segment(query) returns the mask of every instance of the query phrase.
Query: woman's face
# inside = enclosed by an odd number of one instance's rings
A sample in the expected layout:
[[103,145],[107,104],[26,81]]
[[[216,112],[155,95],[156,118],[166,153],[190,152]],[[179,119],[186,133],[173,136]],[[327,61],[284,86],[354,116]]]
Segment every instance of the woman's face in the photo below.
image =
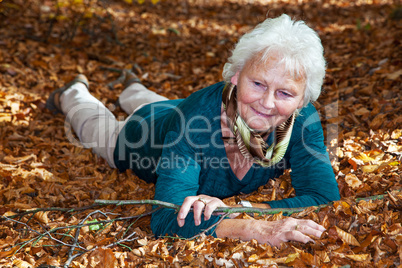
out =
[[278,64],[278,57],[269,57],[265,64],[261,61],[251,60],[245,64],[242,70],[238,72],[232,77],[231,82],[237,86],[237,94],[238,110],[240,115],[250,128],[259,131],[266,131],[271,130],[287,120],[297,109],[302,107],[304,99],[305,79],[302,77],[297,79],[286,72],[283,64]]

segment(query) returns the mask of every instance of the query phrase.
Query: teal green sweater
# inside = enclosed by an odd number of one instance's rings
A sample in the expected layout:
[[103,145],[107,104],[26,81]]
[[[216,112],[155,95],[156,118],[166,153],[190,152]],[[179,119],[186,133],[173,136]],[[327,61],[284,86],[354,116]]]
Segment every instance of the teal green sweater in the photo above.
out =
[[[264,168],[254,163],[242,180],[238,180],[231,169],[226,154],[222,137],[220,120],[222,90],[225,83],[221,82],[195,92],[186,99],[159,102],[147,105],[133,114],[119,135],[114,156],[115,163],[119,170],[132,169],[139,178],[156,184],[154,199],[181,205],[185,197],[203,194],[216,197],[221,199],[243,193],[251,193],[269,181],[281,175],[285,169],[291,168],[292,185],[295,190],[296,197],[282,200],[266,202],[273,208],[313,206],[340,199],[339,191],[324,143],[324,139],[320,119],[314,106],[310,104],[301,110],[300,114],[296,119],[288,149],[282,161],[271,167]],[[176,219],[177,215],[170,209],[161,209],[152,214],[151,227],[155,235],[178,235],[184,237],[191,237],[217,222],[219,216],[213,216],[209,221],[202,221],[201,225],[195,227],[192,212],[186,218],[184,227],[179,228]],[[268,145],[273,142],[274,132],[267,139]],[[214,235],[214,229],[207,233]]]

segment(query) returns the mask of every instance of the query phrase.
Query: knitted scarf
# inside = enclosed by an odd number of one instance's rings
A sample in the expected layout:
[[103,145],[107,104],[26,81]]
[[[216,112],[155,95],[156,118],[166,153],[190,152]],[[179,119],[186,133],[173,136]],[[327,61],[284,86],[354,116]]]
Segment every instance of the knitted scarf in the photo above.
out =
[[275,138],[274,143],[269,147],[262,137],[268,132],[257,132],[250,128],[239,115],[237,109],[237,94],[236,86],[228,82],[223,89],[222,98],[224,108],[227,115],[227,122],[228,126],[234,135],[236,137],[223,137],[222,139],[225,141],[235,140],[240,151],[245,158],[254,162],[264,167],[268,167],[276,164],[282,159],[287,149],[290,139],[293,127],[295,115],[293,114],[283,123],[280,126],[276,127]]

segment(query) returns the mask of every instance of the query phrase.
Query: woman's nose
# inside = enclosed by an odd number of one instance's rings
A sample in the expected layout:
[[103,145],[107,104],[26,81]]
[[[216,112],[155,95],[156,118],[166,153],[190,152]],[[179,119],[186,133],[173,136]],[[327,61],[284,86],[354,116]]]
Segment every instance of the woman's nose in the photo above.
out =
[[275,106],[275,98],[273,93],[268,91],[262,96],[262,97],[260,102],[262,106],[266,109],[273,109]]

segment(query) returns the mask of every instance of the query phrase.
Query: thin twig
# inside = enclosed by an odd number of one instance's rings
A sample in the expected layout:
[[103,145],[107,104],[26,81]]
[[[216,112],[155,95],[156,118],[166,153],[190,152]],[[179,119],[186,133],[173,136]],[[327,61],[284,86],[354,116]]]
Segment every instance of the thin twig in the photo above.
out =
[[[300,212],[310,207],[286,208],[267,209],[251,207],[253,208],[243,207],[219,207],[214,210],[214,214],[229,213],[227,214],[238,213],[257,213],[261,215],[266,214],[277,214],[281,212],[289,215],[291,214]],[[177,212],[179,211],[181,206],[174,204],[162,201],[154,200],[95,200],[95,204],[102,205],[117,205],[115,206],[127,205],[148,204],[160,206],[166,208],[175,210]],[[317,209],[328,206],[326,205],[317,206]]]
[[56,207],[46,208],[41,208],[30,210],[5,217],[6,216],[0,216],[0,221],[2,220],[6,220],[15,218],[20,217],[31,214],[35,214],[38,212],[56,211],[68,213],[82,211],[99,207],[99,205],[94,204],[89,206],[74,208],[60,208]]
[[[23,222],[18,221],[10,218],[9,220],[16,223],[20,224],[24,226],[29,230],[32,232],[37,234],[38,236],[31,239],[23,244],[16,252],[17,253],[20,249],[24,247],[32,241],[37,240],[35,243],[43,238],[43,237],[48,236],[50,239],[55,241],[65,246],[72,246],[57,239],[52,237],[49,233],[53,233],[56,229],[60,229],[59,228],[55,228],[49,231],[44,232],[46,233],[41,233],[38,231],[33,229],[27,224]],[[79,246],[78,247],[84,250],[86,250],[86,249]],[[42,225],[41,227],[43,228]]]
[[[214,210],[214,214],[229,213],[227,214],[238,213],[256,213],[260,215],[267,215],[282,213],[289,215],[300,212],[306,209],[309,209],[310,207],[283,208],[273,208],[269,209],[250,207],[219,207]],[[95,205],[114,205],[118,206],[125,205],[129,205],[148,204],[155,205],[175,210],[175,213],[179,211],[181,206],[174,204],[162,201],[154,200],[99,200],[99,199],[94,202]],[[360,198],[355,198],[356,202],[363,200],[367,201],[372,200],[383,199],[386,195],[377,195],[368,197]],[[325,204],[317,206],[311,206],[319,210],[322,208],[329,206],[333,204],[333,202],[328,203],[330,204]]]
[[114,72],[121,74],[123,71],[123,69],[116,68],[104,66],[100,66],[98,67],[100,70],[104,70]]
[[[78,245],[77,247],[75,244],[75,243],[71,245],[71,244],[66,243],[58,239],[53,237],[53,236],[50,234],[54,232],[47,231],[40,223],[39,225],[43,228],[41,229],[45,230],[45,233],[41,234],[41,236],[47,236],[52,240],[57,242],[61,245],[67,246],[73,248],[78,247],[82,250],[86,251],[86,249]],[[55,234],[57,234],[56,232]]]
[[127,205],[148,204],[162,206],[166,208],[170,208],[176,210],[177,212],[179,211],[181,206],[179,205],[174,204],[162,201],[154,200],[99,200],[99,199],[94,201],[94,204],[101,205],[114,205],[118,206]]
[[133,232],[125,238],[123,238],[117,241],[106,246],[105,247],[105,248],[109,248],[122,243],[125,242],[130,242],[138,239],[138,237],[136,237],[132,239],[130,238],[133,236],[138,233],[136,233],[135,231]]
[[82,255],[83,254],[85,253],[82,252],[80,252],[74,255],[70,256],[69,257],[66,262],[63,266],[64,268],[68,268],[73,260],[78,257]]
[[[79,234],[81,229],[82,228],[84,223],[88,220],[88,218],[95,214],[99,213],[100,214],[106,218],[108,218],[106,214],[101,211],[97,210],[90,213],[79,223],[79,227],[76,228],[75,236],[73,240],[73,245],[70,249],[68,255],[68,259],[71,259],[72,256],[76,256],[72,254],[74,253],[76,247],[80,247],[78,243]],[[99,224],[98,222],[95,223]]]
[[[29,244],[35,245],[46,236],[57,243],[56,245],[48,245],[53,247],[60,246],[69,246],[68,257],[64,267],[68,267],[75,258],[91,251],[96,250],[97,246],[89,250],[81,246],[79,240],[79,234],[82,227],[94,225],[104,226],[119,221],[124,221],[132,219],[138,219],[145,216],[153,214],[155,211],[163,208],[172,209],[177,213],[180,209],[180,205],[170,203],[156,200],[95,200],[94,205],[78,208],[44,208],[27,211],[10,216],[1,216],[0,220],[5,221],[10,221],[24,226],[23,229],[29,233],[34,233],[34,237],[27,240],[20,244],[15,254]],[[61,226],[48,230],[40,222],[39,225],[44,232],[42,233],[30,227],[27,222],[22,222],[12,218],[18,218],[22,219],[25,215],[30,215],[28,221],[37,213],[43,211],[56,211],[64,213],[68,213],[87,210],[92,208],[112,205],[116,206],[129,205],[138,205],[141,204],[148,204],[156,206],[153,210],[139,215],[109,219],[109,215],[118,215],[107,212],[103,212],[99,210],[93,211],[77,224],[68,226]],[[194,239],[216,227],[228,215],[234,213],[249,213],[268,214],[285,213],[289,215],[312,207],[305,207],[285,209],[286,208],[268,209],[237,207],[220,207],[213,212],[220,215],[220,219],[214,224],[200,233],[188,239]],[[132,242],[137,239],[135,231],[128,232],[134,223],[131,223],[125,230],[121,237],[116,241],[104,246],[109,248],[118,245],[131,249],[122,243],[127,242]],[[355,202],[389,198],[391,197],[386,194],[360,198],[355,198]],[[88,223],[87,220],[95,214],[99,214],[108,220],[102,220]],[[70,243],[65,242],[57,238],[60,234],[63,238],[67,237],[71,239]],[[317,210],[332,205],[332,203],[325,205],[313,207]],[[67,234],[74,229],[76,231],[74,236]],[[68,229],[67,233],[59,233],[59,230]]]

